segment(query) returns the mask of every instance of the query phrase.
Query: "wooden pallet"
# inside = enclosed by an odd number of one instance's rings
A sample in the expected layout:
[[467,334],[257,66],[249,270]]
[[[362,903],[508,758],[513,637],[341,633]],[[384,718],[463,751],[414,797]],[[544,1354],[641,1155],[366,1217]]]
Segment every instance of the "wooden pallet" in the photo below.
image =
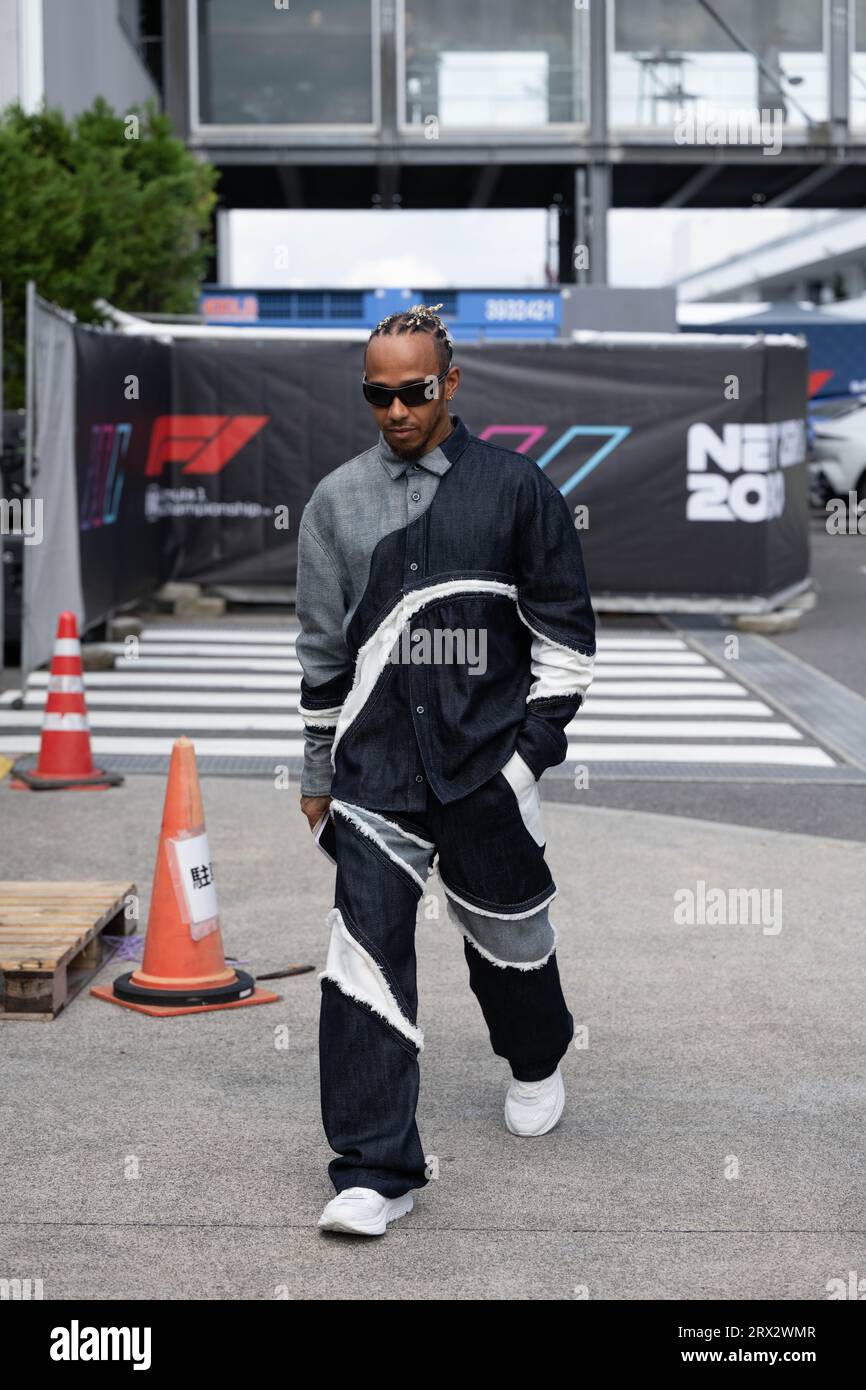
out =
[[103,934],[122,936],[135,932],[136,920],[125,916],[125,904],[137,891],[134,883],[102,882],[0,881],[0,1019],[23,1019],[42,1022],[53,1019],[90,980],[117,948],[103,939]]

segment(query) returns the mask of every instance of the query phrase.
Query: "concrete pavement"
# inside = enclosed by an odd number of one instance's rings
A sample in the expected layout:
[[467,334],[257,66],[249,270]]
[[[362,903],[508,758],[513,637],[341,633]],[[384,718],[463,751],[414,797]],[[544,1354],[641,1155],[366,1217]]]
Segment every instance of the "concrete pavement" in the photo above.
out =
[[[866,1273],[866,1174],[863,1167],[864,1083],[862,904],[866,848],[858,843],[642,812],[544,802],[549,860],[560,892],[552,907],[566,997],[589,1044],[564,1059],[567,1105],[560,1127],[539,1140],[510,1136],[501,1117],[508,1065],[493,1055],[437,878],[429,880],[439,919],[418,912],[420,1023],[426,1032],[418,1128],[441,1176],[416,1197],[416,1209],[377,1240],[322,1235],[314,1224],[331,1191],[318,1097],[316,973],[278,981],[279,1005],[155,1021],[80,994],[53,1023],[2,1022],[0,1277],[43,1278],[45,1298],[574,1299],[701,1299],[826,1298],[827,1280]],[[203,789],[226,951],[261,972],[302,960],[324,967],[334,870],[315,849],[292,790],[246,778],[204,778]],[[163,778],[141,775],[109,794],[26,794],[0,786],[1,877],[135,879],[141,891],[143,929],[164,791]],[[781,890],[782,924],[675,925],[674,894],[700,881],[711,887]],[[99,972],[102,983],[130,967],[114,961]]]

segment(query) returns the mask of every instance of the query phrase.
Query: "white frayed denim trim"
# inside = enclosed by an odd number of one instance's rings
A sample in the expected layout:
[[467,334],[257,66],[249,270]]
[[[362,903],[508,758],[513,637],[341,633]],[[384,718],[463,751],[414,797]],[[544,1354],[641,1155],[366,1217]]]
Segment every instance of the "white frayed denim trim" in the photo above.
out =
[[397,823],[392,821],[382,814],[354,804],[343,801],[342,805],[385,824],[422,848],[430,850],[436,849],[434,844],[409,831]]
[[[582,689],[575,687],[571,687],[567,689],[559,690],[545,694],[527,696],[526,707],[526,713],[532,712],[532,703],[552,699],[565,699],[578,698],[582,701],[587,692],[588,688]],[[534,685],[540,685],[541,681],[537,681]],[[538,713],[544,716],[540,710]]]
[[597,653],[583,653],[576,648],[570,647],[566,644],[550,638],[533,627],[529,622],[523,612],[518,598],[516,604],[517,612],[519,617],[534,635],[546,643],[563,651],[573,656],[580,656],[587,660],[593,660]]
[[550,923],[553,934],[553,943],[549,952],[542,958],[533,962],[523,962],[500,960],[480,944],[456,914],[450,902],[446,897],[446,907],[451,920],[460,932],[478,952],[483,957],[496,966],[503,968],[511,968],[526,971],[538,969],[544,966],[556,949],[558,937],[555,925]]
[[331,799],[331,809],[341,814],[364,835],[377,845],[387,856],[416,882],[423,891],[426,885],[425,881],[417,872],[412,865],[400,858],[376,832],[373,828],[366,823],[362,818],[349,809],[348,805],[337,799]]
[[440,870],[439,877],[446,895],[452,898],[471,911],[483,916],[492,917],[503,920],[519,920],[533,915],[551,902],[558,894],[558,889],[555,887],[549,896],[526,911],[513,913],[497,912],[482,908],[465,900],[447,886],[443,879]]
[[305,723],[316,727],[331,728],[336,726],[342,707],[341,705],[323,709],[306,708],[299,699],[296,708]]
[[490,593],[516,600],[517,586],[503,581],[464,578],[444,581],[421,588],[401,597],[358,651],[355,661],[353,684],[343,704],[331,751],[331,765],[336,770],[335,757],[340,740],[366,705],[379,678],[388,663],[390,653],[406,622],[429,603],[464,594]]
[[[346,927],[339,909],[333,908],[328,912],[326,920],[331,929],[331,941],[326,968],[316,978],[330,980],[348,997],[369,1007],[376,1014],[390,1024],[417,1047],[419,1052],[423,1051],[424,1039],[422,1030],[408,1020],[393,994],[384,973],[372,957]],[[353,954],[348,955],[343,947],[341,960],[340,942],[342,938]],[[352,974],[351,965],[356,965],[356,974]]]
[[596,653],[585,653],[548,637],[533,627],[524,615],[518,601],[516,605],[518,616],[534,637],[531,648],[530,666],[535,679],[527,695],[527,704],[534,699],[580,697],[585,696],[593,680]]

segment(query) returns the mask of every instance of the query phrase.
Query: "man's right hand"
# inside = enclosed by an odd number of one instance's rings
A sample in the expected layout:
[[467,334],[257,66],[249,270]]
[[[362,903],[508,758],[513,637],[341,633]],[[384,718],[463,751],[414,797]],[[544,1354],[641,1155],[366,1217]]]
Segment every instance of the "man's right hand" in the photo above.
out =
[[307,818],[312,832],[314,832],[318,822],[329,809],[332,797],[328,796],[302,796],[300,800],[300,809]]

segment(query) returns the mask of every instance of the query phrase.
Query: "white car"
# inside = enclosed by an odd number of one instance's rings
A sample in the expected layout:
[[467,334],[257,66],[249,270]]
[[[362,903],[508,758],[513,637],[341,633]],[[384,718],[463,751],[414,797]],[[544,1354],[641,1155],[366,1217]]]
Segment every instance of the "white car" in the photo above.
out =
[[858,501],[866,498],[866,396],[842,401],[827,402],[814,408],[811,425],[810,481],[813,500],[821,508],[829,497],[847,498],[850,492],[856,492]]

